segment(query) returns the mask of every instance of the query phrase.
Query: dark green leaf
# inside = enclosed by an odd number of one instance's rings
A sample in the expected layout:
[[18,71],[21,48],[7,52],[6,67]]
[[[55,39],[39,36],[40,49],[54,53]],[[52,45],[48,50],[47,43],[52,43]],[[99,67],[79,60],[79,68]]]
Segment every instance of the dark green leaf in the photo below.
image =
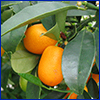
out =
[[91,99],[90,95],[84,90],[83,94],[82,95],[78,95],[77,99]]
[[96,44],[96,63],[99,70],[99,28],[97,28],[94,33]]
[[9,73],[11,69],[11,65],[10,67],[9,64],[5,63],[7,64],[3,64],[5,65],[1,67],[1,87],[3,87],[5,89],[8,81]]
[[77,94],[80,94],[80,96],[83,92],[86,81],[92,68],[94,58],[95,54],[95,44],[94,37],[92,33],[87,31],[88,30],[84,30],[80,31],[76,37],[65,46],[62,58],[62,71],[64,79],[66,83],[71,90]]
[[[6,52],[10,51],[14,53],[18,44],[19,44],[22,39],[24,35],[25,29],[26,31],[26,26],[25,26],[23,27],[22,27],[12,31],[5,35],[1,37],[1,44],[4,49]],[[10,26],[10,25],[9,24],[9,26]]]
[[[29,24],[36,21],[36,20],[40,20],[44,18],[55,14],[60,13],[63,11],[66,11],[70,9],[79,9],[75,6],[71,5],[60,2],[47,2],[43,3],[40,3],[32,6],[26,7],[12,17],[8,20],[3,23],[1,27],[2,31],[1,29],[2,36],[3,35],[9,32],[10,31],[14,30],[15,29],[23,26],[27,24]],[[23,18],[22,16],[23,14]],[[10,26],[9,24],[10,22]]]
[[99,71],[96,64],[92,67],[92,71],[91,72],[95,74],[99,74]]
[[29,74],[25,73],[19,73],[19,75],[27,80],[32,83],[36,85],[41,87],[42,86],[43,86],[39,78],[34,76],[34,75]]
[[35,67],[38,62],[40,56],[38,55],[33,54],[28,52],[24,47],[23,44],[20,44],[17,48],[16,52],[15,53],[11,55],[11,64],[14,71],[18,73],[26,73],[30,71],[34,68],[35,68]]
[[[40,99],[40,97],[41,87],[38,86],[30,82],[28,82],[26,92],[26,99]],[[35,75],[36,71],[37,71],[36,68],[32,71],[32,73],[30,74]]]
[[41,20],[42,23],[44,27],[48,30],[52,28],[56,23],[55,19],[55,15],[54,15],[47,17]]
[[86,93],[85,89],[83,93],[85,99],[91,99],[91,97],[87,91]]
[[38,86],[32,83],[28,83],[27,85],[26,98],[27,99],[39,99],[39,96],[41,88]]
[[2,13],[1,14],[1,23],[2,23],[8,19],[9,18],[10,18],[13,13],[13,10],[11,9],[7,10],[6,10]]
[[8,99],[8,97],[3,93],[1,93],[1,99]]
[[96,82],[91,78],[90,78],[89,82],[87,84],[89,94],[95,99],[97,99],[99,96],[99,90]]
[[62,97],[66,94],[64,93],[59,92],[53,91],[51,92],[46,96],[42,99],[63,99],[60,97]]
[[99,27],[99,11],[100,10],[96,11],[96,16],[95,14],[96,22],[97,26]]

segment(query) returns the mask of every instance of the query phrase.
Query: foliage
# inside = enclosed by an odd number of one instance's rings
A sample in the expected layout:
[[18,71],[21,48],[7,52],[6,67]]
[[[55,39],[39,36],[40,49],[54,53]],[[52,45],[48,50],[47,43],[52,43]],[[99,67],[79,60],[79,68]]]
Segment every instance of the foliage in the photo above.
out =
[[[99,98],[99,83],[96,83],[94,79],[91,77],[89,81],[87,83],[87,80],[90,74],[91,73],[99,74],[99,7],[96,6],[93,1],[89,2],[82,2],[81,6],[77,6],[79,2],[75,1],[1,1],[1,45],[5,51],[4,55],[1,58],[1,86],[3,89],[1,92],[1,99],[63,99],[66,94],[70,92],[71,93],[75,92],[78,96],[77,99],[88,99],[92,98],[97,99]],[[25,49],[23,43],[24,33],[27,28],[32,25],[36,24],[37,23],[42,23],[44,26],[48,31],[47,32],[42,34],[41,36],[44,35],[49,37],[58,41],[56,45],[60,44],[60,47],[64,48],[64,50],[62,58],[62,72],[64,80],[59,84],[58,85],[53,87],[47,86],[40,81],[37,74],[38,65],[41,55],[32,54]],[[20,87],[19,82],[20,77],[22,77],[28,81],[25,93]],[[86,85],[88,89],[88,92],[84,91],[84,86]],[[94,59],[96,59],[96,63],[93,67]],[[70,90],[66,90],[67,86],[71,89]],[[64,44],[67,40],[68,44],[66,45]],[[89,16],[87,18],[83,17],[85,16]],[[30,74],[27,72],[31,72]],[[12,85],[12,87],[9,86]]]

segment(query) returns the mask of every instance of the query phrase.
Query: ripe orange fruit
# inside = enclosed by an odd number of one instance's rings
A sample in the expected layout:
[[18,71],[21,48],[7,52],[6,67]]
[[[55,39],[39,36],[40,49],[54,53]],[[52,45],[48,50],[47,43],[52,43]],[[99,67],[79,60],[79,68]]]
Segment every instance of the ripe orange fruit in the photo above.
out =
[[92,77],[95,81],[97,84],[99,81],[99,74],[92,74]]
[[55,46],[48,46],[44,51],[41,57],[38,68],[38,75],[40,80],[45,84],[49,86],[54,86],[59,84],[63,79],[63,77],[61,69],[61,62],[63,51],[63,49],[59,47]]
[[26,37],[23,39],[25,48],[32,53],[38,54],[42,54],[46,47],[53,45],[54,45],[58,42],[57,41],[52,39],[48,37],[43,35],[44,36],[40,36],[41,34],[47,32],[47,31],[42,24],[38,24],[34,25],[28,28],[25,33]]
[[5,52],[3,48],[1,46],[1,58],[4,53]]
[[[70,99],[77,99],[77,97],[78,95],[74,93],[71,94],[71,96],[70,93],[67,93],[65,97],[63,98],[66,99],[66,98],[70,95],[69,100]],[[87,93],[88,91],[88,90],[86,86],[85,85],[84,89]],[[66,90],[70,90],[70,88],[68,86]]]

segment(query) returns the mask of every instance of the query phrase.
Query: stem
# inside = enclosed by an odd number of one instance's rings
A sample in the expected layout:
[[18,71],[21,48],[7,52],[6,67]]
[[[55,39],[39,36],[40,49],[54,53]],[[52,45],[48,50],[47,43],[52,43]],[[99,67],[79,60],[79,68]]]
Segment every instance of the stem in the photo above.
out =
[[42,87],[48,90],[51,90],[59,92],[68,93],[72,93],[72,91],[70,90],[60,90],[49,87],[51,88],[49,88],[43,85],[42,86]]
[[[95,17],[91,17],[83,21],[79,24],[77,28],[74,28],[78,30],[75,30],[75,32],[73,36],[68,39],[68,41],[72,40],[83,27],[87,25],[87,24],[95,19]],[[74,32],[74,31],[73,30],[73,32]]]
[[87,2],[87,1],[83,2],[82,3],[82,4],[89,8],[93,9],[94,10],[99,10],[99,7],[96,6],[92,4]]

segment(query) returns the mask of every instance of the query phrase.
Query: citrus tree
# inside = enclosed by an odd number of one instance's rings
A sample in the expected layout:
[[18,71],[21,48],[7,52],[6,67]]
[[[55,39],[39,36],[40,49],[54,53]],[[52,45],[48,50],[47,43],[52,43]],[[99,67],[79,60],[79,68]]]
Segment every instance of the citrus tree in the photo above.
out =
[[72,1],[1,1],[1,98],[4,99],[99,99],[99,11],[98,2],[94,1],[86,1],[82,2]]

